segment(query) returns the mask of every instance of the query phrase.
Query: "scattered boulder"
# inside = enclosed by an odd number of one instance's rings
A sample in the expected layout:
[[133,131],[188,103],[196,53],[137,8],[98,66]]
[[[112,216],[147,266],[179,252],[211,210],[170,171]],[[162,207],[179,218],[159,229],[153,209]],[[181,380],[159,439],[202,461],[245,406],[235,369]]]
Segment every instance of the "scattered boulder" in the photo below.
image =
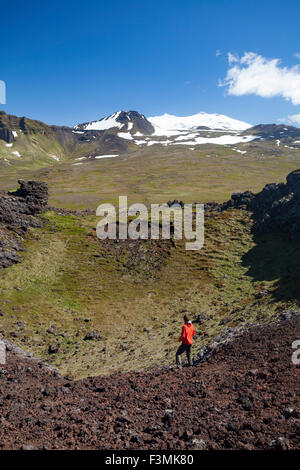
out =
[[52,325],[45,331],[49,334],[56,334],[57,330],[56,325]]
[[287,439],[283,437],[276,437],[276,438],[269,442],[268,446],[270,449],[279,450],[289,450],[289,448],[290,448],[288,439]]
[[168,201],[167,204],[170,207],[178,205],[182,207],[184,206],[184,202],[183,201],[173,200],[173,203],[172,201]]
[[221,319],[221,321],[219,323],[220,326],[224,325],[230,322],[231,320],[231,318],[229,317],[228,317]]
[[207,446],[204,440],[195,438],[191,441],[193,451],[194,450],[206,450],[207,448]]
[[169,426],[171,426],[174,421],[175,417],[175,413],[173,409],[166,409],[165,412],[164,417],[163,415],[162,421],[163,423]]
[[195,319],[194,322],[196,322],[200,324],[201,324],[205,323],[208,319],[208,317],[206,315],[202,314],[198,314]]
[[94,330],[95,331],[92,331],[86,334],[84,338],[85,342],[87,340],[100,340],[102,338],[100,333],[98,331]]
[[54,344],[50,344],[48,348],[48,353],[50,354],[54,354],[58,353],[58,352],[60,348],[60,347],[59,343],[52,343]]
[[282,412],[282,415],[287,419],[293,416],[295,411],[293,407],[291,406],[286,407]]

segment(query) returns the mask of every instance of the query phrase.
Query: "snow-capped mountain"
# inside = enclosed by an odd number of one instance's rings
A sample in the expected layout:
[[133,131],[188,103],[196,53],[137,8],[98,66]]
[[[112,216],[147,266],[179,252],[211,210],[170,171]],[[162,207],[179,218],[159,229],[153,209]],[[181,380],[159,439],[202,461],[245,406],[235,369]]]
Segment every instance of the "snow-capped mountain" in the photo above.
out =
[[242,121],[236,120],[224,115],[216,114],[210,114],[202,112],[194,115],[181,117],[167,114],[147,118],[150,123],[154,126],[156,135],[168,135],[166,136],[176,135],[184,131],[206,130],[208,129],[212,130],[235,131],[243,131],[251,127],[251,125]]
[[151,134],[168,136],[171,135],[179,135],[182,131],[199,130],[204,130],[208,129],[212,130],[237,131],[244,131],[252,126],[247,123],[233,119],[227,116],[218,114],[210,114],[202,112],[194,115],[182,117],[168,114],[158,116],[146,117],[136,111],[119,111],[109,116],[100,119],[100,120],[88,122],[77,125],[73,127],[78,130],[106,130],[114,128],[124,131],[139,132],[145,135],[151,135]]
[[144,135],[150,135],[154,133],[154,128],[151,123],[147,120],[145,116],[135,111],[119,111],[109,116],[103,118],[99,120],[76,125],[74,129],[82,131],[97,130],[102,131],[112,129],[118,129],[124,132],[130,132],[130,135],[134,133],[139,132]]
[[96,121],[88,122],[76,125],[73,132],[96,131],[109,131],[115,134],[122,139],[128,140],[140,146],[157,144],[164,145],[198,145],[210,143],[212,144],[227,145],[250,141],[255,137],[248,135],[239,135],[244,131],[252,127],[250,124],[219,114],[210,114],[202,112],[191,116],[177,116],[166,114],[159,116],[152,116],[147,118],[136,111],[120,111]]

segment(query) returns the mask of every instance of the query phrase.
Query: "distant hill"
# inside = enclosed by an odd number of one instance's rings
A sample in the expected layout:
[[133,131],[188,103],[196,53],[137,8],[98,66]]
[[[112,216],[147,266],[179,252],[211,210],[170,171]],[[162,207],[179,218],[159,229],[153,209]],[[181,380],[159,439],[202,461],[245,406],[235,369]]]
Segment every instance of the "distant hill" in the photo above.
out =
[[10,165],[16,163],[23,163],[31,161],[33,166],[37,167],[82,157],[92,158],[105,153],[124,153],[139,147],[127,140],[122,138],[110,130],[104,131],[78,131],[66,126],[62,126],[48,125],[40,121],[30,119],[7,114],[3,111],[0,111],[0,165]]
[[288,141],[292,141],[295,139],[300,139],[300,128],[285,125],[267,124],[260,124],[253,127],[246,129],[243,133],[243,135],[255,135],[259,136],[264,139],[269,140],[276,140],[278,139]]

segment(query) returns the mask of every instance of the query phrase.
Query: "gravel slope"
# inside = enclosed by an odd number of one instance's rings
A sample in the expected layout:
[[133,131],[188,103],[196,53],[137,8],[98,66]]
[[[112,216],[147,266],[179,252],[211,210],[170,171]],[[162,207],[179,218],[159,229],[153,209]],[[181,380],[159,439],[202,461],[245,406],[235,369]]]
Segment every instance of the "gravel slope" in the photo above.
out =
[[63,378],[40,362],[24,355],[13,348],[7,354],[7,364],[0,369],[0,449],[130,449],[264,449],[268,448],[291,449],[300,449],[300,407],[299,366],[292,364],[292,342],[300,338],[300,314],[279,322],[268,325],[254,327],[227,344],[220,344],[209,358],[197,366],[180,370],[170,369],[115,374],[109,377],[95,377],[76,382]]

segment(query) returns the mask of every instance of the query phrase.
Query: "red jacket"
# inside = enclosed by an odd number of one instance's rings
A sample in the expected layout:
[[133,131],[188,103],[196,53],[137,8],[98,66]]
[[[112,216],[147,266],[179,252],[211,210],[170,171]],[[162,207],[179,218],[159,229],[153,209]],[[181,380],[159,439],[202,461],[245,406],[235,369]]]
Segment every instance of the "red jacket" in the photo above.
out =
[[193,338],[196,333],[194,326],[191,324],[193,323],[183,324],[181,335],[179,339],[183,343],[186,345],[192,345],[193,343]]

